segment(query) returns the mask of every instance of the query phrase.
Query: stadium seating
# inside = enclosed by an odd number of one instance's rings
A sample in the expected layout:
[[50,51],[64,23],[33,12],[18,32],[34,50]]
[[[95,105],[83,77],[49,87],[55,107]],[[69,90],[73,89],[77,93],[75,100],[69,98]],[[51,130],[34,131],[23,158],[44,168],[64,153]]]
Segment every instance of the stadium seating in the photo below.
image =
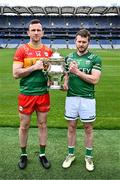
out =
[[26,31],[27,31],[29,21],[36,18],[40,19],[41,23],[42,23],[45,34],[43,38],[42,42],[47,45],[54,48],[61,48],[59,47],[67,48],[71,48],[75,47],[74,42],[74,38],[77,31],[82,28],[87,28],[91,33],[91,38],[90,47],[93,48],[101,48],[105,49],[110,48],[116,48],[114,49],[120,48],[120,24],[119,17],[118,15],[112,16],[58,16],[53,16],[55,15],[49,16],[50,15],[42,16],[26,16],[0,15],[0,47],[5,48],[15,48],[21,44],[29,41]]

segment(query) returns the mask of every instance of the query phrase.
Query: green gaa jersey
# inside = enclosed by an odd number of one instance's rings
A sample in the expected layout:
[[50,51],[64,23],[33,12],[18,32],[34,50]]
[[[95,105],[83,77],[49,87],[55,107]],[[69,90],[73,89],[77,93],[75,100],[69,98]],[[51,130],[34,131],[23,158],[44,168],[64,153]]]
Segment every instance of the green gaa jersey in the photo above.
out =
[[[67,72],[69,70],[69,66],[70,62],[75,61],[78,65],[79,70],[87,74],[91,74],[92,69],[95,69],[101,71],[101,61],[100,57],[97,56],[90,52],[88,52],[85,54],[81,56],[80,56],[75,52],[72,53],[66,57],[65,62],[66,60],[66,68]],[[68,87],[67,96],[78,96],[88,98],[94,99],[95,95],[94,85],[83,80],[81,78],[76,75],[72,73],[69,73]]]

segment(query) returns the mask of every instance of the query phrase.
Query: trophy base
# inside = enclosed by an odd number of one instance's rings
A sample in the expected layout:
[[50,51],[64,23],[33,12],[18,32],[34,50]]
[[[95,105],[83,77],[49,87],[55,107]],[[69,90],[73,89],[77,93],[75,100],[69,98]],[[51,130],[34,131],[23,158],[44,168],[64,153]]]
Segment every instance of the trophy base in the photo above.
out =
[[57,89],[55,90],[59,89],[62,89],[62,87],[58,85],[52,85],[51,84],[50,89]]

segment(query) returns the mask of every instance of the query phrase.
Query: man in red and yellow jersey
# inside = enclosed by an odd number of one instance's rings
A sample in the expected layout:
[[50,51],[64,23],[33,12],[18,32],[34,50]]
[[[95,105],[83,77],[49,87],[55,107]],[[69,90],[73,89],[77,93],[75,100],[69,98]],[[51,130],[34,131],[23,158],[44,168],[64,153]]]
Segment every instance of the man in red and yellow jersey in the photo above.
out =
[[53,53],[53,51],[49,48],[41,43],[41,38],[43,37],[43,33],[42,26],[39,20],[37,19],[33,19],[35,20],[30,21],[27,33],[30,38],[29,44],[25,44],[18,48],[14,56],[13,69],[13,75],[15,79],[20,78],[20,94],[18,97],[18,106],[20,119],[19,138],[20,143],[21,151],[20,161],[19,161],[18,165],[20,169],[24,169],[27,165],[28,160],[27,155],[27,151],[26,149],[27,145],[28,131],[30,124],[31,116],[34,111],[36,111],[38,128],[39,130],[39,138],[40,150],[39,159],[44,168],[48,169],[49,167],[50,169],[50,163],[47,159],[45,155],[45,150],[47,139],[47,114],[50,109],[50,100],[47,83],[48,79],[46,74],[44,72],[43,61],[40,59],[45,59],[47,60]]

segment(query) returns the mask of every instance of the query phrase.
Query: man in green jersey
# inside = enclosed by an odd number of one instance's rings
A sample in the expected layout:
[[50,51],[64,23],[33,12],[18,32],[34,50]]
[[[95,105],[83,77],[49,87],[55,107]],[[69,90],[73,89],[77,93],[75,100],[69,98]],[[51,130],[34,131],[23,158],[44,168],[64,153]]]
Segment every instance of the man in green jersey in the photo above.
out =
[[50,109],[50,99],[47,84],[48,79],[46,75],[43,70],[44,69],[43,65],[43,61],[40,59],[45,59],[47,60],[53,53],[51,49],[46,46],[42,44],[41,39],[43,37],[43,33],[42,26],[39,20],[40,19],[35,19],[29,22],[27,34],[30,38],[30,42],[19,47],[16,51],[14,56],[13,69],[13,75],[16,79],[20,77],[20,94],[18,97],[18,107],[20,120],[19,137],[21,152],[20,159],[18,165],[20,169],[25,169],[27,165],[28,160],[27,149],[28,129],[29,129],[31,118],[31,116],[34,111],[36,112],[38,129],[39,139],[39,159],[43,167],[47,169],[50,168],[50,163],[47,159],[45,154],[45,150],[47,139],[47,114]]
[[92,153],[93,149],[93,124],[91,124],[95,121],[96,115],[96,111],[95,92],[94,87],[98,82],[100,78],[101,74],[101,60],[99,57],[92,53],[88,51],[88,48],[90,40],[90,33],[87,29],[82,29],[77,33],[75,38],[76,48],[77,50],[66,57],[66,66],[68,73],[67,72],[64,78],[64,89],[67,90],[67,94],[65,106],[65,117],[68,121],[68,155],[64,161],[62,165],[63,168],[67,168],[71,166],[72,163],[75,159],[75,155],[74,153],[76,141],[76,135],[77,119],[80,118],[83,123],[84,127],[85,135],[85,146],[86,150],[85,157],[86,168],[89,172],[94,170],[93,157]]

